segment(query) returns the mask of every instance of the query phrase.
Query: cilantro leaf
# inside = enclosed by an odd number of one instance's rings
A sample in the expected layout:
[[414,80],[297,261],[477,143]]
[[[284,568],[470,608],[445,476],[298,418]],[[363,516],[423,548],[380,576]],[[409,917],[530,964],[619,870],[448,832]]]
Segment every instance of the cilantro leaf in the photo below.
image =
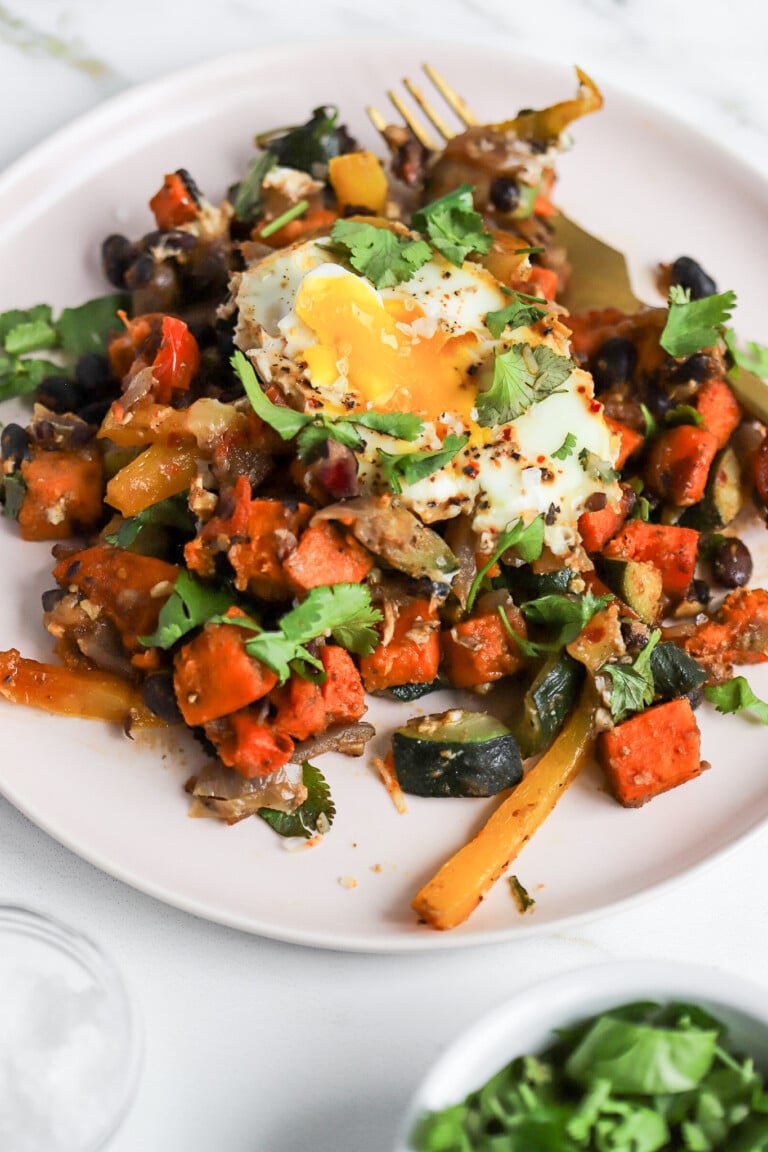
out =
[[313,679],[312,675],[307,672],[308,667],[321,674],[324,672],[322,662],[301,644],[280,632],[264,631],[246,643],[247,653],[262,662],[277,675],[281,684],[289,678],[292,670],[307,679]]
[[466,610],[470,612],[479,591],[487,574],[505,552],[514,547],[522,560],[528,563],[538,558],[543,550],[544,538],[544,517],[540,514],[527,525],[520,519],[500,535],[497,545],[487,562],[478,572],[472,583],[467,599]]
[[258,809],[258,815],[263,819],[280,835],[286,837],[302,837],[309,839],[318,833],[323,834],[330,829],[337,811],[327,782],[319,769],[306,760],[302,762],[302,779],[307,791],[307,796],[303,803],[292,812],[288,813],[269,808]]
[[515,297],[505,308],[487,313],[484,322],[494,338],[499,339],[506,327],[513,329],[532,324],[547,315],[547,309],[523,299],[520,294],[514,293]]
[[51,349],[57,346],[58,338],[56,331],[51,323],[42,319],[37,319],[17,324],[8,332],[4,342],[6,353],[12,357],[38,351]]
[[687,425],[702,426],[703,422],[703,416],[697,409],[690,405],[680,403],[676,405],[665,414],[665,425],[670,426]]
[[419,417],[409,413],[392,413],[365,412],[348,414],[345,418],[333,419],[320,414],[299,433],[297,444],[299,459],[306,460],[316,457],[326,440],[333,439],[355,450],[361,449],[362,444],[356,427],[363,427],[389,435],[395,438],[411,441],[419,435],[423,428],[423,422]]
[[716,343],[736,303],[736,294],[731,291],[691,300],[689,291],[673,284],[669,293],[669,311],[665,327],[660,338],[660,344],[670,355],[677,358],[686,357]]
[[385,413],[373,412],[351,413],[345,419],[349,422],[389,435],[395,438],[411,441],[417,438],[422,431],[424,426],[423,420],[414,414],[405,412]]
[[507,352],[497,354],[494,363],[494,374],[491,388],[477,395],[478,423],[485,427],[506,423],[516,419],[534,404],[559,390],[575,367],[573,361],[554,352],[544,345],[533,348],[526,344],[513,344]]
[[608,675],[612,682],[610,701],[610,711],[615,722],[619,723],[632,712],[640,712],[653,703],[655,691],[651,665],[652,653],[661,636],[661,632],[657,629],[651,636],[648,642],[632,664],[605,663],[599,671]]
[[225,612],[235,602],[229,592],[203,584],[183,568],[178,576],[172,593],[160,611],[156,631],[150,635],[139,637],[140,642],[146,647],[170,648],[181,638],[196,627],[205,623],[217,614]]
[[584,448],[579,452],[578,459],[584,472],[593,480],[608,484],[612,482],[618,478],[618,474],[610,463],[599,457],[588,449]]
[[520,913],[523,914],[535,905],[536,901],[528,892],[515,874],[507,878],[511,892]]
[[11,309],[0,313],[0,343],[5,344],[9,333],[20,325],[41,322],[47,324],[52,324],[53,311],[50,305],[40,304],[27,309]]
[[461,435],[449,434],[445,439],[440,449],[399,454],[389,453],[379,448],[378,453],[383,472],[391,491],[399,495],[402,491],[400,480],[401,476],[407,485],[413,484],[437,471],[449,463],[465,446],[470,438],[468,434]]
[[526,619],[555,633],[553,640],[545,645],[537,645],[540,651],[558,651],[577,638],[596,613],[604,609],[613,598],[612,595],[595,596],[588,588],[582,597],[552,593],[522,604],[521,609]]
[[126,519],[119,527],[117,531],[104,536],[105,542],[127,549],[136,542],[143,528],[152,525],[187,530],[191,536],[193,532],[188,504],[188,491],[169,497],[145,508],[135,516]]
[[280,625],[282,631],[289,639],[303,643],[330,634],[341,646],[360,655],[369,655],[378,644],[379,637],[373,626],[382,620],[382,613],[371,605],[369,589],[360,584],[341,583],[334,585],[312,588],[303,603],[282,618]]
[[56,322],[61,346],[64,350],[78,357],[88,353],[105,353],[108,334],[120,327],[117,312],[127,306],[127,298],[121,294],[113,294],[89,300],[78,306],[64,309]]
[[419,268],[430,260],[432,254],[429,245],[423,241],[397,235],[388,229],[357,221],[340,219],[336,221],[331,232],[331,242],[347,250],[352,267],[371,281],[376,288],[385,288],[409,280]]
[[564,460],[572,455],[577,442],[576,436],[571,433],[567,433],[562,445],[559,449],[550,454],[553,459]]
[[279,165],[299,169],[319,178],[323,173],[330,159],[350,149],[350,138],[345,128],[338,124],[339,109],[333,105],[322,105],[314,109],[310,119],[301,125],[256,136],[256,145],[267,146]]
[[768,346],[752,341],[746,343],[746,350],[739,349],[736,343],[736,335],[733,329],[727,327],[724,334],[726,344],[734,362],[736,369],[741,368],[764,378],[768,378]]
[[760,700],[752,690],[747,680],[741,675],[721,684],[704,687],[704,695],[716,708],[718,712],[725,714],[736,713],[745,710],[750,710],[759,718],[762,723],[768,724],[768,704]]
[[461,267],[466,257],[473,252],[483,254],[489,251],[493,237],[485,231],[482,216],[474,208],[472,184],[465,184],[414,213],[412,223],[416,229],[426,234],[432,246],[454,265]]
[[231,359],[231,364],[242,383],[251,405],[258,416],[278,433],[283,440],[290,440],[314,418],[297,412],[290,408],[275,405],[266,395],[260,385],[253,366],[243,353],[238,349]]

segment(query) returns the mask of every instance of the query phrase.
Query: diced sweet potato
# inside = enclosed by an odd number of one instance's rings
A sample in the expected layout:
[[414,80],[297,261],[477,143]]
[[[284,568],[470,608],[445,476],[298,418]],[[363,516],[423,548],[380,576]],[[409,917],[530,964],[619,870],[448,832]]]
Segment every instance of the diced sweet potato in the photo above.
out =
[[391,636],[386,643],[380,644],[370,656],[361,658],[360,671],[366,690],[372,692],[408,683],[430,683],[436,678],[439,666],[440,648],[437,627],[437,614],[430,601],[419,599],[399,606]]
[[336,645],[325,645],[320,654],[326,675],[321,691],[326,712],[328,723],[341,723],[354,721],[360,719],[366,711],[365,696],[360,674],[348,652]]
[[662,575],[662,588],[666,595],[676,599],[682,598],[689,587],[695,571],[699,534],[695,530],[671,525],[650,524],[639,520],[630,520],[623,527],[604,547],[603,554],[607,558],[644,561],[656,564]]
[[320,686],[294,673],[285,684],[274,689],[270,695],[270,701],[276,708],[273,726],[276,733],[287,735],[297,740],[304,740],[325,730],[328,723],[325,705]]
[[619,438],[620,442],[619,452],[615,462],[615,467],[620,470],[631,456],[641,448],[645,440],[643,434],[628,426],[606,416],[604,421]]
[[680,425],[663,430],[654,440],[649,451],[644,470],[644,478],[649,489],[664,500],[680,507],[690,506],[700,501],[704,495],[710,468],[718,449],[718,441],[715,435],[704,428],[693,425]]
[[21,537],[25,540],[32,541],[63,539],[80,534],[85,534],[97,526],[103,517],[103,499],[104,485],[101,458],[97,452],[90,450],[75,452],[36,450],[31,459],[22,463],[21,472],[26,488],[18,519]]
[[363,580],[373,566],[373,556],[349,533],[344,531],[328,521],[322,521],[304,531],[297,546],[284,562],[283,567],[298,591],[302,592],[318,586],[340,583],[358,583]]
[[288,735],[276,733],[271,726],[261,720],[258,711],[246,709],[228,716],[226,733],[222,736],[216,723],[206,726],[206,734],[216,746],[222,761],[225,765],[234,769],[247,779],[269,775],[288,761],[293,753],[293,741]]
[[209,624],[191,641],[180,649],[175,658],[174,684],[179,707],[187,724],[198,726],[239,710],[265,696],[277,683],[277,675],[259,661],[249,656],[245,649],[246,640],[253,634],[234,625]]
[[63,589],[76,589],[115,624],[128,651],[141,650],[137,637],[152,633],[157,626],[159,612],[171,593],[178,574],[178,567],[158,559],[106,545],[98,545],[61,560],[52,573]]
[[653,707],[623,722],[610,731],[600,734],[597,745],[599,758],[605,769],[612,791],[624,807],[638,807],[654,797],[700,775],[702,770],[700,759],[700,732],[688,698],[680,698]]
[[[494,612],[466,620],[441,634],[441,642],[445,671],[452,685],[461,688],[471,688],[492,682],[518,671],[524,666],[526,659],[519,647],[507,631],[498,613]],[[511,606],[506,609],[507,617],[513,630],[524,639],[528,635],[523,615],[515,608]]]
[[685,650],[705,667],[712,682],[719,682],[730,678],[734,664],[762,663],[768,661],[768,590],[740,588],[727,595],[715,619],[706,621],[698,627],[694,634],[681,642]]
[[741,421],[742,410],[732,390],[726,381],[719,376],[705,382],[696,397],[695,406],[703,420],[703,427],[715,436],[718,449],[724,448]]
[[582,513],[578,519],[578,528],[585,550],[590,553],[599,552],[611,538],[617,533],[624,523],[635,501],[635,495],[629,487],[625,486],[622,490],[621,500],[617,506],[608,504],[602,509]]

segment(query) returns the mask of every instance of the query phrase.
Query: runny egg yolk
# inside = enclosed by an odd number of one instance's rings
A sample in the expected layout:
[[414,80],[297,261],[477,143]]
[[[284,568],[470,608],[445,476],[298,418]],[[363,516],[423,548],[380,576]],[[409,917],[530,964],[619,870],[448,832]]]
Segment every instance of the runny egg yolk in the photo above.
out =
[[295,299],[295,313],[317,338],[317,343],[302,351],[310,381],[317,387],[332,387],[343,376],[345,391],[357,392],[363,404],[368,402],[383,411],[410,411],[434,419],[447,410],[468,416],[475,402],[476,390],[467,373],[478,338],[470,331],[453,336],[438,326],[414,324],[426,316],[421,306],[411,298],[381,298],[371,286],[353,275],[330,276],[314,275],[305,278]]

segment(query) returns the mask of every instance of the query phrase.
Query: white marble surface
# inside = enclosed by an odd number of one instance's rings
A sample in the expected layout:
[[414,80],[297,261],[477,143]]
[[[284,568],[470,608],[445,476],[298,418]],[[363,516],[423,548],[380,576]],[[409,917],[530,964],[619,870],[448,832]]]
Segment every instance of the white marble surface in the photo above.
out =
[[[89,932],[116,957],[135,993],[147,1032],[145,1067],[137,1099],[110,1152],[168,1150],[247,1152],[386,1152],[392,1145],[398,1116],[427,1065],[456,1033],[523,982],[608,956],[640,955],[697,958],[765,983],[767,832],[759,834],[713,868],[632,910],[595,922],[577,933],[464,951],[390,958],[316,952],[253,938],[176,912],[103,875],[48,838],[6,803],[0,800],[0,900],[46,908]],[[219,0],[218,4],[161,0],[10,0],[0,6],[0,167],[75,116],[129,85],[222,53],[288,41],[407,35],[479,42],[571,63],[669,106],[695,126],[724,132],[732,145],[768,173],[768,105],[765,83],[768,7],[760,0],[628,0],[550,0],[534,24],[535,5],[503,0],[390,0],[389,4]],[[2,755],[23,755],[23,749],[3,749]]]

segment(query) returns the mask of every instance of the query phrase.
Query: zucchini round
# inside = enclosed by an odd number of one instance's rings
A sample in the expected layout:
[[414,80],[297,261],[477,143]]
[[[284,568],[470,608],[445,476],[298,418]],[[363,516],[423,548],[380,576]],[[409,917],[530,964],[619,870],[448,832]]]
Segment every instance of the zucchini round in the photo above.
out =
[[394,732],[392,744],[394,768],[400,786],[406,793],[431,797],[487,797],[512,787],[522,780],[523,770],[519,748],[515,737],[504,725],[486,713],[452,709],[447,712],[414,718]]

